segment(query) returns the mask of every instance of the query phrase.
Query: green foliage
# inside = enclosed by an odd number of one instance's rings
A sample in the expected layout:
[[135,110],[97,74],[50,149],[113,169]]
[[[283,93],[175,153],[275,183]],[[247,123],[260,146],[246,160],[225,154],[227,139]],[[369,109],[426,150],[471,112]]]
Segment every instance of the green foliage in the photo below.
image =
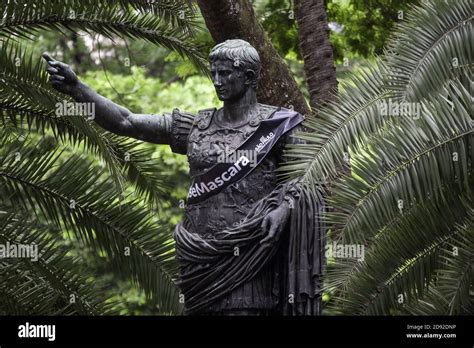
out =
[[341,31],[331,31],[331,39],[334,49],[334,56],[336,61],[340,61],[344,58],[351,58],[355,56],[368,57],[375,55],[382,55],[386,42],[394,28],[405,21],[409,9],[420,3],[420,0],[369,0],[365,1],[351,0],[332,0],[327,2],[327,10],[329,21],[334,22],[342,26]]
[[[322,180],[326,185],[331,210],[325,218],[331,229],[328,242],[343,245],[362,245],[365,251],[363,260],[347,256],[334,259],[328,266],[325,290],[332,296],[327,308],[331,313],[384,315],[407,313],[434,314],[468,314],[473,308],[472,219],[473,155],[472,82],[473,3],[467,0],[452,3],[441,0],[431,0],[408,12],[403,23],[397,29],[383,58],[345,86],[337,101],[318,112],[318,118],[311,118],[305,123],[312,132],[298,135],[308,144],[290,147],[286,153],[294,159],[281,170],[287,178],[298,177],[311,189]],[[341,171],[348,163],[351,170]]]
[[182,81],[178,81],[174,83],[165,82],[158,79],[145,76],[145,69],[132,66],[128,75],[114,74],[112,75],[108,74],[106,80],[104,72],[98,71],[88,72],[80,77],[82,81],[94,88],[98,93],[107,97],[116,102],[121,103],[126,107],[136,113],[146,113],[159,115],[167,112],[171,112],[174,107],[194,113],[201,109],[222,105],[215,94],[214,88],[210,80],[205,77],[199,76],[191,76]]
[[33,315],[97,314],[110,313],[110,303],[103,302],[97,294],[103,293],[103,288],[102,290],[75,271],[78,260],[71,259],[67,254],[67,249],[60,249],[50,235],[48,226],[39,226],[37,221],[26,221],[23,214],[9,214],[4,209],[12,209],[2,205],[0,212],[0,242],[4,245],[35,245],[42,253],[32,258],[15,258],[0,262],[0,276],[2,280],[0,284],[0,298],[0,314]]
[[90,33],[98,33],[112,40],[117,37],[124,39],[142,39],[154,44],[163,46],[178,53],[182,56],[186,56],[205,72],[206,61],[200,57],[199,52],[194,46],[189,44],[189,39],[193,34],[194,15],[192,7],[186,6],[180,1],[151,2],[143,1],[113,1],[109,0],[95,1],[90,0],[82,1],[75,0],[59,1],[40,1],[32,7],[28,0],[12,1],[1,7],[0,37],[6,38],[13,37],[28,39],[40,29],[54,29],[58,31],[69,30],[76,32],[81,30]]
[[256,9],[257,15],[262,25],[272,41],[272,43],[277,50],[283,57],[292,52],[296,53],[301,59],[298,47],[298,33],[294,14],[292,1],[284,0],[269,0],[267,1],[257,1],[254,6]]
[[[365,1],[355,0],[325,0],[328,19],[331,27],[330,40],[333,46],[335,62],[342,63],[344,58],[351,59],[359,57],[367,58],[383,54],[383,49],[393,29],[405,20],[408,10],[419,3],[419,0],[369,0]],[[302,59],[299,50],[297,26],[293,10],[294,0],[256,0],[254,4],[257,15],[275,47],[283,57],[292,52]]]

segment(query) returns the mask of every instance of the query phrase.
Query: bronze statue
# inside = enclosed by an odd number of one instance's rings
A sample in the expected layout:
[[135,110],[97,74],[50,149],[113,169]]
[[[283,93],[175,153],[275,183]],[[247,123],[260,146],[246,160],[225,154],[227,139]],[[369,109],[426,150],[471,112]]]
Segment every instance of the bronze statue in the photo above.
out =
[[256,92],[260,70],[260,60],[257,51],[248,42],[241,40],[228,40],[214,47],[209,56],[212,80],[219,98],[223,103],[223,108],[202,110],[195,116],[177,109],[163,116],[135,114],[103,97],[81,82],[68,65],[53,59],[47,54],[43,55],[49,65],[50,80],[55,89],[69,95],[78,102],[95,103],[95,122],[110,132],[158,144],[169,144],[173,152],[187,155],[192,179],[184,219],[175,228],[176,252],[181,268],[180,279],[176,282],[185,298],[185,314],[213,315],[316,315],[320,313],[321,293],[320,283],[323,264],[323,228],[320,217],[324,207],[322,200],[311,190],[302,190],[298,181],[278,183],[276,170],[282,160],[282,152],[284,145],[296,141],[292,134],[300,128],[303,116],[289,109],[257,103]]

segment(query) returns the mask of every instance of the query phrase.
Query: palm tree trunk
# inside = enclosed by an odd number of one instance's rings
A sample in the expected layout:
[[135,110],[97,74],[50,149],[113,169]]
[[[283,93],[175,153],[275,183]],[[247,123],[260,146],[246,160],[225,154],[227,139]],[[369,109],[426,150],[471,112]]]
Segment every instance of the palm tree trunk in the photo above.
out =
[[234,39],[239,38],[247,41],[255,47],[258,51],[261,59],[262,65],[261,77],[258,90],[258,98],[260,102],[272,105],[283,106],[288,107],[293,106],[294,109],[305,114],[309,113],[309,108],[293,77],[291,72],[285,62],[278,54],[256,17],[251,4],[248,0],[198,0],[199,7],[204,18],[207,26],[214,40],[218,43],[222,42],[228,39]]
[[300,50],[304,60],[304,68],[310,96],[310,101],[311,107],[315,108],[320,105],[334,99],[334,95],[337,91],[337,82],[336,78],[332,47],[329,41],[327,16],[324,5],[324,0],[295,0],[295,16],[299,27],[298,33],[300,45]]

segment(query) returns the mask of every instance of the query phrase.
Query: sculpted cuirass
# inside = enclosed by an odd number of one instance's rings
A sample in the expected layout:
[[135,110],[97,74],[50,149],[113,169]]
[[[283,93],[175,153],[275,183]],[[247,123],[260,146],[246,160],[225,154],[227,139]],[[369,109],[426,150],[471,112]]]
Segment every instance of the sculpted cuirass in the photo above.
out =
[[[202,174],[214,166],[223,156],[223,152],[228,154],[237,149],[256,131],[261,121],[271,117],[279,108],[265,105],[258,103],[258,114],[247,123],[243,124],[239,127],[229,128],[219,123],[218,114],[223,110],[209,109],[201,111],[195,116],[175,110],[172,115],[171,132],[171,147],[174,152],[187,155],[190,168],[191,179]],[[238,225],[251,209],[255,203],[272,192],[277,184],[276,169],[281,157],[282,148],[287,141],[287,137],[283,137],[281,142],[277,143],[268,155],[244,178],[232,184],[201,202],[187,205],[185,212],[184,225],[190,232],[199,234],[206,238],[210,238],[217,232]],[[219,301],[209,306],[204,312],[209,313],[217,313],[223,310],[234,309],[259,308],[265,310],[274,308],[278,300],[278,280],[275,276],[278,272],[275,270],[263,272],[230,293]],[[273,269],[278,267],[277,262],[269,266]]]
[[[218,231],[237,224],[245,217],[254,203],[271,192],[276,187],[276,170],[279,147],[277,146],[247,177],[233,184],[202,202],[188,205],[186,209],[186,219],[189,219],[192,230],[196,233],[209,236]],[[229,128],[219,123],[217,115],[222,110],[206,110],[200,113],[189,134],[187,152],[190,169],[190,174],[192,178],[203,173],[223,159],[228,154],[235,150],[252,135],[259,125],[259,120],[269,117],[277,108],[259,105],[259,115],[256,120],[234,128]]]

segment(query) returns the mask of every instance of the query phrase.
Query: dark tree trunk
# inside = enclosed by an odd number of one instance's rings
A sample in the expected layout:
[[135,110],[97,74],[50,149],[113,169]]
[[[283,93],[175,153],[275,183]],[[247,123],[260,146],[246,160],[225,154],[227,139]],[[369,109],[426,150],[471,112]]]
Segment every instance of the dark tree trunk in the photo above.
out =
[[295,15],[298,25],[298,33],[300,45],[300,50],[304,60],[304,68],[308,87],[310,95],[310,101],[311,107],[315,108],[333,99],[337,89],[337,83],[333,55],[333,50],[329,40],[329,31],[326,12],[324,5],[324,0],[295,0]]
[[278,54],[264,31],[263,27],[259,24],[251,4],[248,0],[198,0],[199,7],[204,18],[207,26],[214,40],[218,43],[222,42],[228,39],[242,39],[247,41],[255,47],[259,53],[262,64],[261,78],[258,90],[258,100],[263,103],[273,105],[289,107],[293,106],[295,110],[305,114],[309,113],[309,108],[302,94],[298,88],[290,70],[283,60]]

